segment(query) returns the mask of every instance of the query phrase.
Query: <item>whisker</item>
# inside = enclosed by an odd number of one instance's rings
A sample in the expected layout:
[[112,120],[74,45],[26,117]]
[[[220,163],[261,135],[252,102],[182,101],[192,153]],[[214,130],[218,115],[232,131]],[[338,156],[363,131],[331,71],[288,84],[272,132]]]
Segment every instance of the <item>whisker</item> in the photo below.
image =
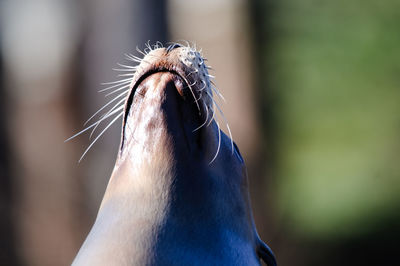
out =
[[214,157],[210,162],[209,165],[216,159],[219,153],[221,142],[221,130],[218,122],[216,122],[218,129],[218,145],[216,153]]
[[199,97],[197,99],[195,98],[196,103],[197,102],[202,98],[202,94],[200,93],[199,92]]
[[181,40],[186,43],[186,47],[191,48],[190,45],[189,41],[185,40]]
[[188,86],[192,95],[194,99],[196,104],[199,111],[200,113],[200,107],[197,101],[196,102],[196,97],[194,93],[193,88],[192,89],[191,85],[188,84]]
[[163,48],[164,47],[162,43],[159,41],[157,41],[156,44],[156,48]]
[[[125,92],[124,92],[120,94],[111,100],[98,110],[84,123],[84,126],[91,120],[100,112],[103,110],[113,102],[118,99],[125,95],[127,93]],[[125,100],[125,96],[124,99],[122,100]]]
[[81,134],[85,132],[96,125],[97,123],[97,122],[89,126],[77,133],[65,140],[64,142],[67,142]]
[[81,157],[80,157],[79,161],[80,163],[82,159],[83,159],[86,154],[94,144],[104,133],[115,121],[123,115],[123,112],[122,112],[112,120],[103,130],[92,142],[85,151]]
[[[108,118],[114,114],[118,111],[122,110],[124,107],[123,105],[119,107],[113,111],[112,110],[117,106],[115,106],[105,114],[101,116],[102,122],[103,120]],[[92,131],[89,136],[89,139],[91,139],[96,129],[100,124],[99,122],[92,130]]]
[[133,79],[130,78],[127,78],[128,79],[117,80],[119,81],[108,82],[102,83],[100,84],[104,85],[118,84],[121,83],[129,82]]
[[225,98],[215,86],[210,86],[213,91],[226,103],[226,99]]
[[117,92],[126,89],[124,90],[129,90],[130,84],[128,84],[126,85],[116,89],[113,91],[106,94],[105,97],[107,97]]
[[103,118],[98,121],[92,124],[79,132],[75,134],[69,138],[64,141],[65,142],[67,142],[72,139],[83,133],[87,131],[98,124],[99,123],[105,119],[107,118]]
[[[145,44],[146,48],[144,50],[147,54],[152,51],[152,48],[150,44],[150,40],[148,40]],[[148,52],[145,50],[148,49]]]
[[133,77],[135,73],[126,73],[124,74],[119,74],[116,76],[120,77],[129,76]]
[[209,112],[208,111],[208,107],[205,105],[204,104],[206,111],[206,118],[204,122],[198,127],[191,132],[194,132],[200,129],[207,123],[208,119]]
[[204,86],[197,91],[201,92],[207,87],[207,83],[203,80],[201,80],[204,85]]
[[138,57],[132,54],[125,54],[125,56],[128,60],[139,63],[141,62],[141,58]]
[[109,87],[99,90],[99,92],[103,92],[113,89],[115,90],[121,87],[129,86],[130,84],[130,82],[124,82],[126,83],[116,85]]
[[135,70],[139,67],[137,66],[131,66],[119,63],[116,64],[127,69],[133,69]]
[[118,84],[111,86],[107,87],[98,91],[99,92],[103,92],[120,86],[125,86],[130,84],[131,82],[132,81],[127,81],[120,84]]
[[195,69],[195,70],[191,72],[186,76],[188,77],[192,74],[200,72],[197,70],[199,69]]
[[223,118],[228,130],[229,136],[231,141],[231,145],[232,155],[234,151],[233,139],[231,131],[229,125],[229,123],[228,123],[226,118],[221,109],[214,99],[213,98],[208,91],[206,92],[211,99],[214,104],[217,108],[222,117]]
[[124,68],[125,69],[117,68],[112,68],[112,70],[117,71],[126,72],[130,72],[135,73],[135,70]]
[[148,55],[147,54],[139,49],[138,46],[136,46],[136,50],[144,56]]
[[213,108],[211,108],[212,114],[212,115],[207,125],[207,127],[210,125],[213,120],[215,120],[215,112]]
[[133,59],[141,60],[143,59],[139,57],[132,54],[133,53],[128,53],[127,55]]

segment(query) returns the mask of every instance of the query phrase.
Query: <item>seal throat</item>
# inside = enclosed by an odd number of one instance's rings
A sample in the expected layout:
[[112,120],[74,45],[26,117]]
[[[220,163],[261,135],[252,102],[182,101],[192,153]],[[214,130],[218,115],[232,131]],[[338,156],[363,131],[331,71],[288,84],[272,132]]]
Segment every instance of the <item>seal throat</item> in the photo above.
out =
[[[144,57],[139,57],[132,54],[125,54],[126,60],[137,65],[123,64],[118,63],[118,68],[112,69],[118,72],[119,80],[103,83],[106,87],[100,90],[99,92],[105,93],[105,97],[113,97],[87,120],[84,124],[85,128],[72,136],[65,141],[68,141],[86,132],[90,132],[89,139],[93,139],[80,158],[79,162],[84,158],[87,153],[98,140],[119,118],[122,118],[122,129],[120,151],[124,148],[124,144],[125,129],[130,109],[134,101],[137,88],[141,82],[151,75],[160,72],[169,72],[178,77],[183,86],[177,86],[179,94],[186,99],[192,98],[198,110],[198,114],[203,121],[193,132],[197,131],[206,126],[208,127],[214,120],[217,126],[219,137],[217,149],[214,156],[209,163],[211,164],[218,156],[221,143],[221,130],[219,122],[217,120],[217,116],[223,119],[230,137],[232,155],[234,152],[233,137],[228,123],[218,103],[214,98],[214,94],[225,103],[225,99],[216,87],[213,79],[216,78],[207,72],[213,69],[205,64],[206,59],[202,57],[201,51],[198,51],[188,43],[185,45],[178,43],[173,43],[164,48],[160,42],[158,42],[152,46],[148,43],[143,51],[137,48],[135,49]],[[100,131],[99,128],[103,125],[105,125]]]

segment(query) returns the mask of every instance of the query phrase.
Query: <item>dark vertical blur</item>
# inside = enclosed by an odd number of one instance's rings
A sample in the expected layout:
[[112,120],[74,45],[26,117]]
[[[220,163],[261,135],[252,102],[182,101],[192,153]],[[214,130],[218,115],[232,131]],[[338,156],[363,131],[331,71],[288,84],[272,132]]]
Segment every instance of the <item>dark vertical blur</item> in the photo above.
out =
[[[16,250],[17,247],[15,242],[15,226],[13,214],[14,200],[15,195],[13,194],[12,179],[13,177],[11,171],[10,163],[12,156],[9,145],[9,141],[7,129],[7,116],[5,114],[7,109],[6,94],[4,86],[4,79],[3,62],[1,46],[0,47],[0,218],[0,265],[20,265]],[[0,45],[2,35],[0,30]]]
[[269,72],[268,56],[264,56],[264,51],[268,51],[270,46],[270,42],[273,37],[270,27],[271,14],[273,14],[273,4],[268,1],[251,0],[248,5],[248,12],[250,13],[251,25],[249,30],[251,34],[251,54],[253,58],[255,66],[252,74],[252,78],[255,85],[255,96],[253,100],[256,107],[257,115],[260,125],[261,136],[259,140],[261,148],[255,162],[254,171],[259,173],[254,175],[249,168],[249,177],[253,176],[257,177],[251,184],[255,204],[255,207],[260,206],[255,210],[262,214],[255,214],[260,217],[260,234],[263,239],[268,239],[269,245],[273,247],[278,245],[278,238],[275,225],[276,219],[275,220],[276,191],[274,185],[275,171],[276,163],[275,159],[276,149],[276,125],[277,121],[276,112],[276,99],[270,77]]

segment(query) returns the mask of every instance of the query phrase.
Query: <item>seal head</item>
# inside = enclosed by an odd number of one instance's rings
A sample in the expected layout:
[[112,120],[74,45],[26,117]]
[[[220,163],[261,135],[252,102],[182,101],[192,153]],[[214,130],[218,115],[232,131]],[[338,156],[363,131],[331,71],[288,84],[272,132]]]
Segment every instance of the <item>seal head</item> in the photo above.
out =
[[117,160],[94,225],[78,254],[73,264],[78,265],[260,265],[260,257],[270,266],[276,265],[275,257],[267,245],[260,240],[255,227],[249,200],[247,175],[243,159],[236,145],[220,129],[213,117],[213,91],[206,65],[200,54],[189,47],[175,45],[170,47],[151,50],[141,61],[132,80],[124,109],[123,129],[120,149]]

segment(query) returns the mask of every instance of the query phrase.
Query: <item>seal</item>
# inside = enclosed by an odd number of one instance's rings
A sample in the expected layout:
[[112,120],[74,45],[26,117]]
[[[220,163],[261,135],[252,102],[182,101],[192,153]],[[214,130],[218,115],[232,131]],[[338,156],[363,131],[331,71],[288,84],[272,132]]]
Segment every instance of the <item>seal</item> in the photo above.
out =
[[224,134],[215,120],[213,93],[219,94],[212,84],[204,58],[193,47],[176,44],[165,47],[149,47],[142,59],[129,55],[129,59],[141,63],[135,67],[125,66],[134,70],[133,77],[114,87],[115,91],[124,86],[128,87],[124,102],[123,111],[118,111],[120,107],[114,106],[102,119],[113,113],[123,117],[121,143],[117,159],[95,222],[72,265],[260,265],[260,258],[270,266],[277,265],[271,249],[258,237],[252,214],[249,198],[247,175],[245,165],[239,150],[230,137]]

